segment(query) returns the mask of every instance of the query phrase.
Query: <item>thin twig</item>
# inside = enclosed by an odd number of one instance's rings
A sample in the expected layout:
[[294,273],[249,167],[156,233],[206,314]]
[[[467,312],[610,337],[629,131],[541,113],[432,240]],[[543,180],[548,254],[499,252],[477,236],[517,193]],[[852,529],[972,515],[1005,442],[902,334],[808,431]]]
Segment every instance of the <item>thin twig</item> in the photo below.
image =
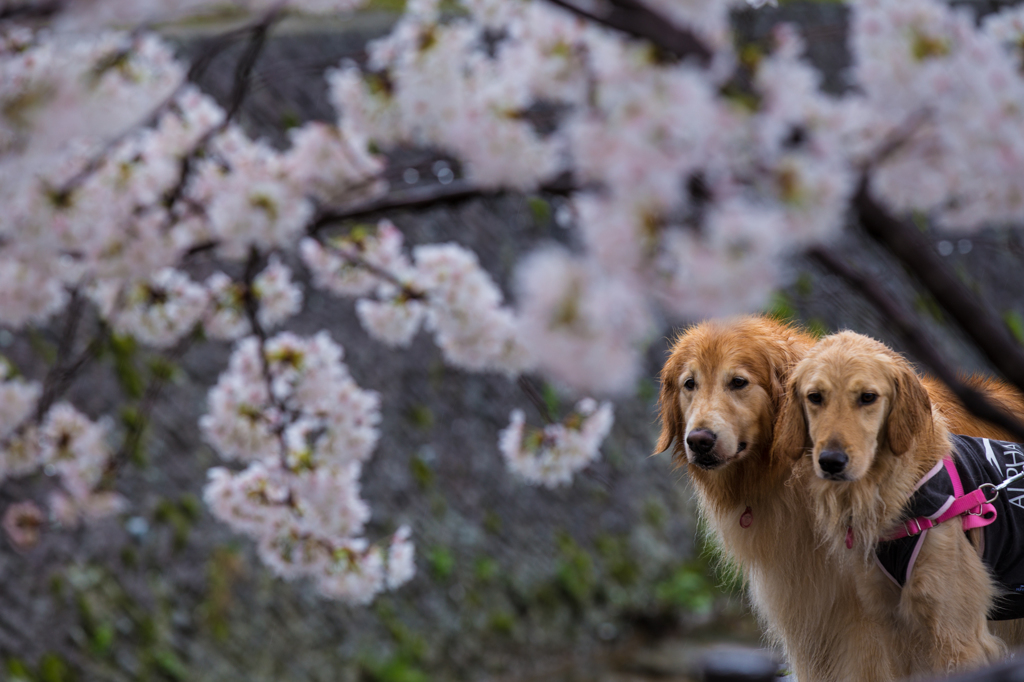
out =
[[69,363],[68,359],[73,350],[84,309],[84,300],[76,289],[71,291],[69,301],[66,307],[66,315],[57,348],[55,361],[44,379],[42,393],[36,407],[34,419],[36,423],[41,422],[46,413],[84,364],[86,358],[80,357]]
[[262,16],[261,20],[251,27],[252,34],[248,45],[237,63],[234,78],[232,91],[226,111],[225,121],[231,121],[238,112],[249,90],[252,72],[265,45],[268,34],[271,28],[282,16],[283,2],[278,2]]
[[193,65],[188,74],[174,89],[171,93],[146,114],[143,118],[106,142],[74,175],[53,191],[58,198],[67,198],[102,166],[110,152],[138,131],[156,125],[162,115],[172,107],[186,86],[206,69],[213,57],[225,48],[235,36],[251,32],[251,39],[236,68],[232,91],[224,121],[204,134],[182,162],[182,179],[175,188],[168,192],[169,197],[178,197],[190,171],[190,159],[217,133],[225,129],[238,112],[248,92],[252,70],[264,46],[269,29],[282,17],[282,3],[279,2],[254,22],[225,33],[219,40],[218,47],[210,50]]
[[870,301],[883,315],[887,322],[902,339],[907,349],[927,366],[935,376],[949,387],[968,410],[974,415],[1008,432],[1019,441],[1024,442],[1024,424],[1000,406],[992,402],[983,394],[964,383],[951,368],[920,326],[914,323],[915,315],[899,303],[882,288],[876,280],[855,269],[824,247],[813,247],[807,254],[830,271],[845,280],[854,289]]
[[556,421],[543,397],[533,382],[525,375],[520,375],[517,382],[520,388],[537,409],[545,423],[553,425]]
[[679,60],[690,58],[705,66],[711,61],[712,51],[694,32],[676,25],[637,0],[604,0],[592,11],[579,5],[573,0],[548,0],[553,4],[584,18],[602,25],[650,42],[664,52]]

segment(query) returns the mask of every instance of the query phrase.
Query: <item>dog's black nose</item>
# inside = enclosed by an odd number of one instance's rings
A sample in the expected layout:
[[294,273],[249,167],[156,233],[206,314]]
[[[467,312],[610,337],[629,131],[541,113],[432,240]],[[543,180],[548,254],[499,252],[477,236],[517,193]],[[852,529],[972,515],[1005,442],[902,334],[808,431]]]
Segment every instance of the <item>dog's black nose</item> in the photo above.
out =
[[691,450],[698,455],[706,455],[710,453],[715,444],[717,439],[716,434],[707,429],[693,429],[687,436],[686,441]]
[[819,465],[824,472],[830,474],[839,474],[845,469],[849,459],[847,454],[840,450],[828,450],[821,452],[819,458]]

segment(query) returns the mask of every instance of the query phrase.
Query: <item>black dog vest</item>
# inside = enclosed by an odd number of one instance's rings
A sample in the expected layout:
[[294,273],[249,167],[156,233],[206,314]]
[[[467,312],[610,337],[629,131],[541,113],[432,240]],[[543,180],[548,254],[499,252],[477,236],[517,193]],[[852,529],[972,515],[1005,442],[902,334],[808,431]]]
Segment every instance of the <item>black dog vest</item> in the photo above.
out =
[[[997,515],[994,521],[982,529],[984,535],[982,559],[997,582],[1006,591],[997,600],[988,616],[992,620],[1006,620],[1024,617],[1024,477],[1002,490],[994,503]],[[955,467],[966,493],[977,489],[984,483],[998,484],[1024,471],[1024,446],[1013,443],[954,435],[951,439]],[[904,508],[901,522],[921,517],[937,519],[954,501],[954,484],[945,468],[935,467],[922,481]],[[876,551],[877,563],[890,579],[902,587],[910,577],[918,553],[928,530],[919,534],[880,542]]]

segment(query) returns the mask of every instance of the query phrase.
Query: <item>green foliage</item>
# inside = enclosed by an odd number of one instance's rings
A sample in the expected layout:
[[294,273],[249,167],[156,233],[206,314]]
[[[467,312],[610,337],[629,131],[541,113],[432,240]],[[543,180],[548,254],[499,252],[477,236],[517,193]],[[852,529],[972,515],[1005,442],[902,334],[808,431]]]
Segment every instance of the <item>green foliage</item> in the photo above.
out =
[[651,403],[657,398],[658,392],[658,387],[657,383],[647,377],[641,377],[638,381],[636,388],[636,397],[641,401],[645,403]]
[[643,514],[644,521],[657,530],[662,530],[667,522],[668,512],[664,504],[659,498],[652,496],[647,499],[644,505]]
[[171,382],[177,377],[178,371],[177,365],[163,357],[158,356],[147,359],[147,364],[151,377],[155,380],[166,382]]
[[423,404],[417,404],[410,407],[407,415],[410,422],[416,427],[423,430],[429,430],[433,427],[435,418],[431,409],[427,406]]
[[919,295],[914,302],[914,308],[917,313],[922,314],[927,314],[940,324],[944,324],[944,316],[941,308],[934,298],[923,295]]
[[28,334],[28,338],[30,346],[35,354],[43,359],[46,363],[51,365],[55,363],[57,359],[57,345],[49,341],[35,328],[31,328]]
[[7,674],[6,679],[10,682],[31,682],[32,676],[25,664],[20,659],[12,657],[6,660],[5,666]]
[[365,6],[365,10],[372,10],[396,13],[400,13],[404,12],[406,4],[405,0],[370,0]]
[[1004,322],[1018,343],[1024,345],[1024,318],[1016,310],[1007,310],[1003,315]]
[[206,596],[200,607],[201,617],[215,638],[222,641],[226,639],[229,633],[229,615],[234,603],[234,586],[244,572],[244,562],[237,549],[230,547],[219,547],[214,550],[206,566],[207,588]]
[[426,556],[430,570],[436,579],[444,581],[448,579],[452,574],[455,564],[455,560],[454,556],[448,548],[441,546],[435,546],[428,551]]
[[301,116],[294,110],[289,108],[283,112],[280,117],[280,124],[282,129],[287,130],[298,127],[302,124]]
[[632,558],[633,554],[630,552],[628,536],[624,535],[618,535],[602,534],[595,539],[595,546],[603,561],[612,579],[622,586],[627,587],[636,583],[640,576],[640,567]]
[[499,574],[500,567],[497,561],[488,557],[479,557],[474,564],[474,576],[480,583],[489,583]]
[[500,635],[507,636],[511,635],[513,631],[515,623],[515,617],[507,611],[501,610],[490,613],[488,620],[488,628],[493,632]]
[[90,635],[89,643],[91,652],[96,656],[103,657],[109,653],[114,642],[115,630],[112,623],[106,622],[101,622],[96,624]]
[[151,655],[153,663],[158,670],[171,679],[177,681],[183,681],[189,679],[188,669],[174,651],[166,648],[161,648],[153,651]]
[[143,445],[147,424],[146,420],[136,406],[126,405],[120,409],[121,420],[125,431],[123,444],[128,459],[137,466],[142,467],[146,465],[145,449]]
[[528,205],[535,223],[543,225],[549,222],[552,214],[550,206],[548,202],[540,197],[533,196],[527,198]]
[[819,318],[811,318],[806,322],[805,327],[806,331],[813,336],[820,339],[830,333],[828,326]]
[[129,397],[137,399],[141,397],[144,389],[144,384],[142,375],[137,366],[138,346],[134,337],[127,335],[111,334],[108,338],[107,349],[110,353],[114,364],[115,373],[122,388]]
[[387,599],[379,599],[375,605],[375,610],[381,622],[385,626],[398,648],[398,652],[394,659],[408,663],[421,663],[425,657],[427,652],[427,645],[425,639],[404,623],[396,614],[392,602]]
[[486,532],[492,535],[496,535],[500,534],[502,527],[502,521],[500,516],[496,512],[489,510],[485,512],[483,523],[483,527]]
[[163,499],[158,502],[154,509],[154,522],[168,526],[173,530],[172,545],[176,551],[183,549],[187,542],[192,527],[199,517],[201,510],[198,500],[192,495],[186,495],[177,500]]
[[556,570],[556,580],[559,587],[578,607],[586,604],[592,596],[595,585],[595,578],[592,557],[571,538],[565,531],[559,533],[557,541],[560,557]]
[[367,678],[373,682],[431,682],[431,677],[413,663],[401,657],[396,657],[383,662],[363,662],[363,669]]
[[656,584],[655,589],[655,596],[658,601],[665,605],[676,608],[682,608],[690,612],[703,615],[709,613],[713,607],[716,594],[712,583],[709,579],[701,565],[686,564],[678,568],[666,579]]
[[435,475],[433,469],[420,456],[416,455],[411,458],[409,464],[410,472],[413,477],[421,489],[429,489],[434,485]]
[[444,385],[446,377],[447,371],[445,363],[439,358],[431,362],[428,368],[428,377],[432,388],[438,390]]
[[911,212],[911,219],[914,225],[923,233],[929,232],[929,224],[927,214],[919,210],[916,210]]
[[57,654],[47,653],[40,659],[38,678],[40,682],[69,682],[73,678],[66,663]]
[[768,306],[764,312],[769,315],[780,320],[787,321],[795,321],[798,316],[795,305],[791,298],[783,291],[777,291],[773,293]]
[[794,285],[794,288],[797,294],[802,297],[809,297],[813,292],[813,278],[808,272],[802,272],[798,277]]
[[543,385],[541,390],[543,399],[546,406],[552,415],[558,415],[561,410],[561,400],[556,389],[552,384],[545,382]]

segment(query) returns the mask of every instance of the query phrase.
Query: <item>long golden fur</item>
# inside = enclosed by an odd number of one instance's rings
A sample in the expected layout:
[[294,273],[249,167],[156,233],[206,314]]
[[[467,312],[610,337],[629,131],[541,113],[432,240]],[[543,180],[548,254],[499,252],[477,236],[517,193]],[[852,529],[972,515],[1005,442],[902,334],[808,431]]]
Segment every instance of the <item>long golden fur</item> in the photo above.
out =
[[[661,373],[660,409],[662,428],[656,452],[672,447],[676,461],[687,468],[697,493],[701,511],[717,541],[742,570],[749,586],[754,609],[769,635],[783,646],[799,680],[886,680],[901,677],[907,670],[901,655],[891,652],[891,619],[864,608],[848,574],[850,567],[819,545],[815,529],[815,514],[805,495],[789,485],[794,456],[803,450],[803,442],[789,452],[771,447],[790,372],[817,340],[794,326],[765,317],[747,317],[725,322],[706,322],[687,329],[677,337]],[[926,379],[927,389],[940,413],[962,434],[1008,439],[1004,433],[969,416],[943,384]],[[1024,415],[1024,399],[998,382],[974,380],[975,386],[1020,415]],[[694,429],[707,428],[717,433],[713,447],[700,458],[687,447],[686,438]],[[739,388],[730,383],[738,375],[749,382]],[[740,525],[748,507],[750,527]],[[694,381],[692,391],[682,386],[691,377]]]
[[[913,675],[933,674],[982,665],[1006,655],[1003,641],[991,634],[985,620],[997,590],[983,563],[956,520],[932,528],[924,539],[911,577],[900,590],[874,565],[873,554],[878,540],[894,528],[918,481],[950,452],[949,429],[998,437],[997,431],[970,418],[937,382],[923,383],[905,359],[873,339],[848,331],[823,339],[793,370],[776,433],[776,453],[808,453],[795,463],[794,490],[810,495],[825,546],[840,561],[849,565],[862,605],[874,623],[891,619],[892,638],[885,647],[903,653]],[[1016,395],[991,381],[986,386],[1014,406]],[[846,549],[847,528],[852,528],[853,551]]]
[[[749,317],[727,322],[705,322],[680,334],[662,371],[660,403],[662,430],[656,451],[666,450],[673,442],[676,461],[685,462],[698,496],[701,510],[722,547],[743,571],[755,610],[770,636],[781,643],[800,681],[893,680],[903,671],[885,655],[864,656],[864,651],[884,651],[887,621],[874,622],[861,605],[850,580],[843,579],[844,564],[816,544],[813,511],[787,482],[791,474],[792,458],[771,457],[775,417],[782,403],[790,370],[815,343],[815,339],[796,328],[769,318]],[[688,436],[705,428],[715,434],[713,446],[697,452],[687,443]]]

